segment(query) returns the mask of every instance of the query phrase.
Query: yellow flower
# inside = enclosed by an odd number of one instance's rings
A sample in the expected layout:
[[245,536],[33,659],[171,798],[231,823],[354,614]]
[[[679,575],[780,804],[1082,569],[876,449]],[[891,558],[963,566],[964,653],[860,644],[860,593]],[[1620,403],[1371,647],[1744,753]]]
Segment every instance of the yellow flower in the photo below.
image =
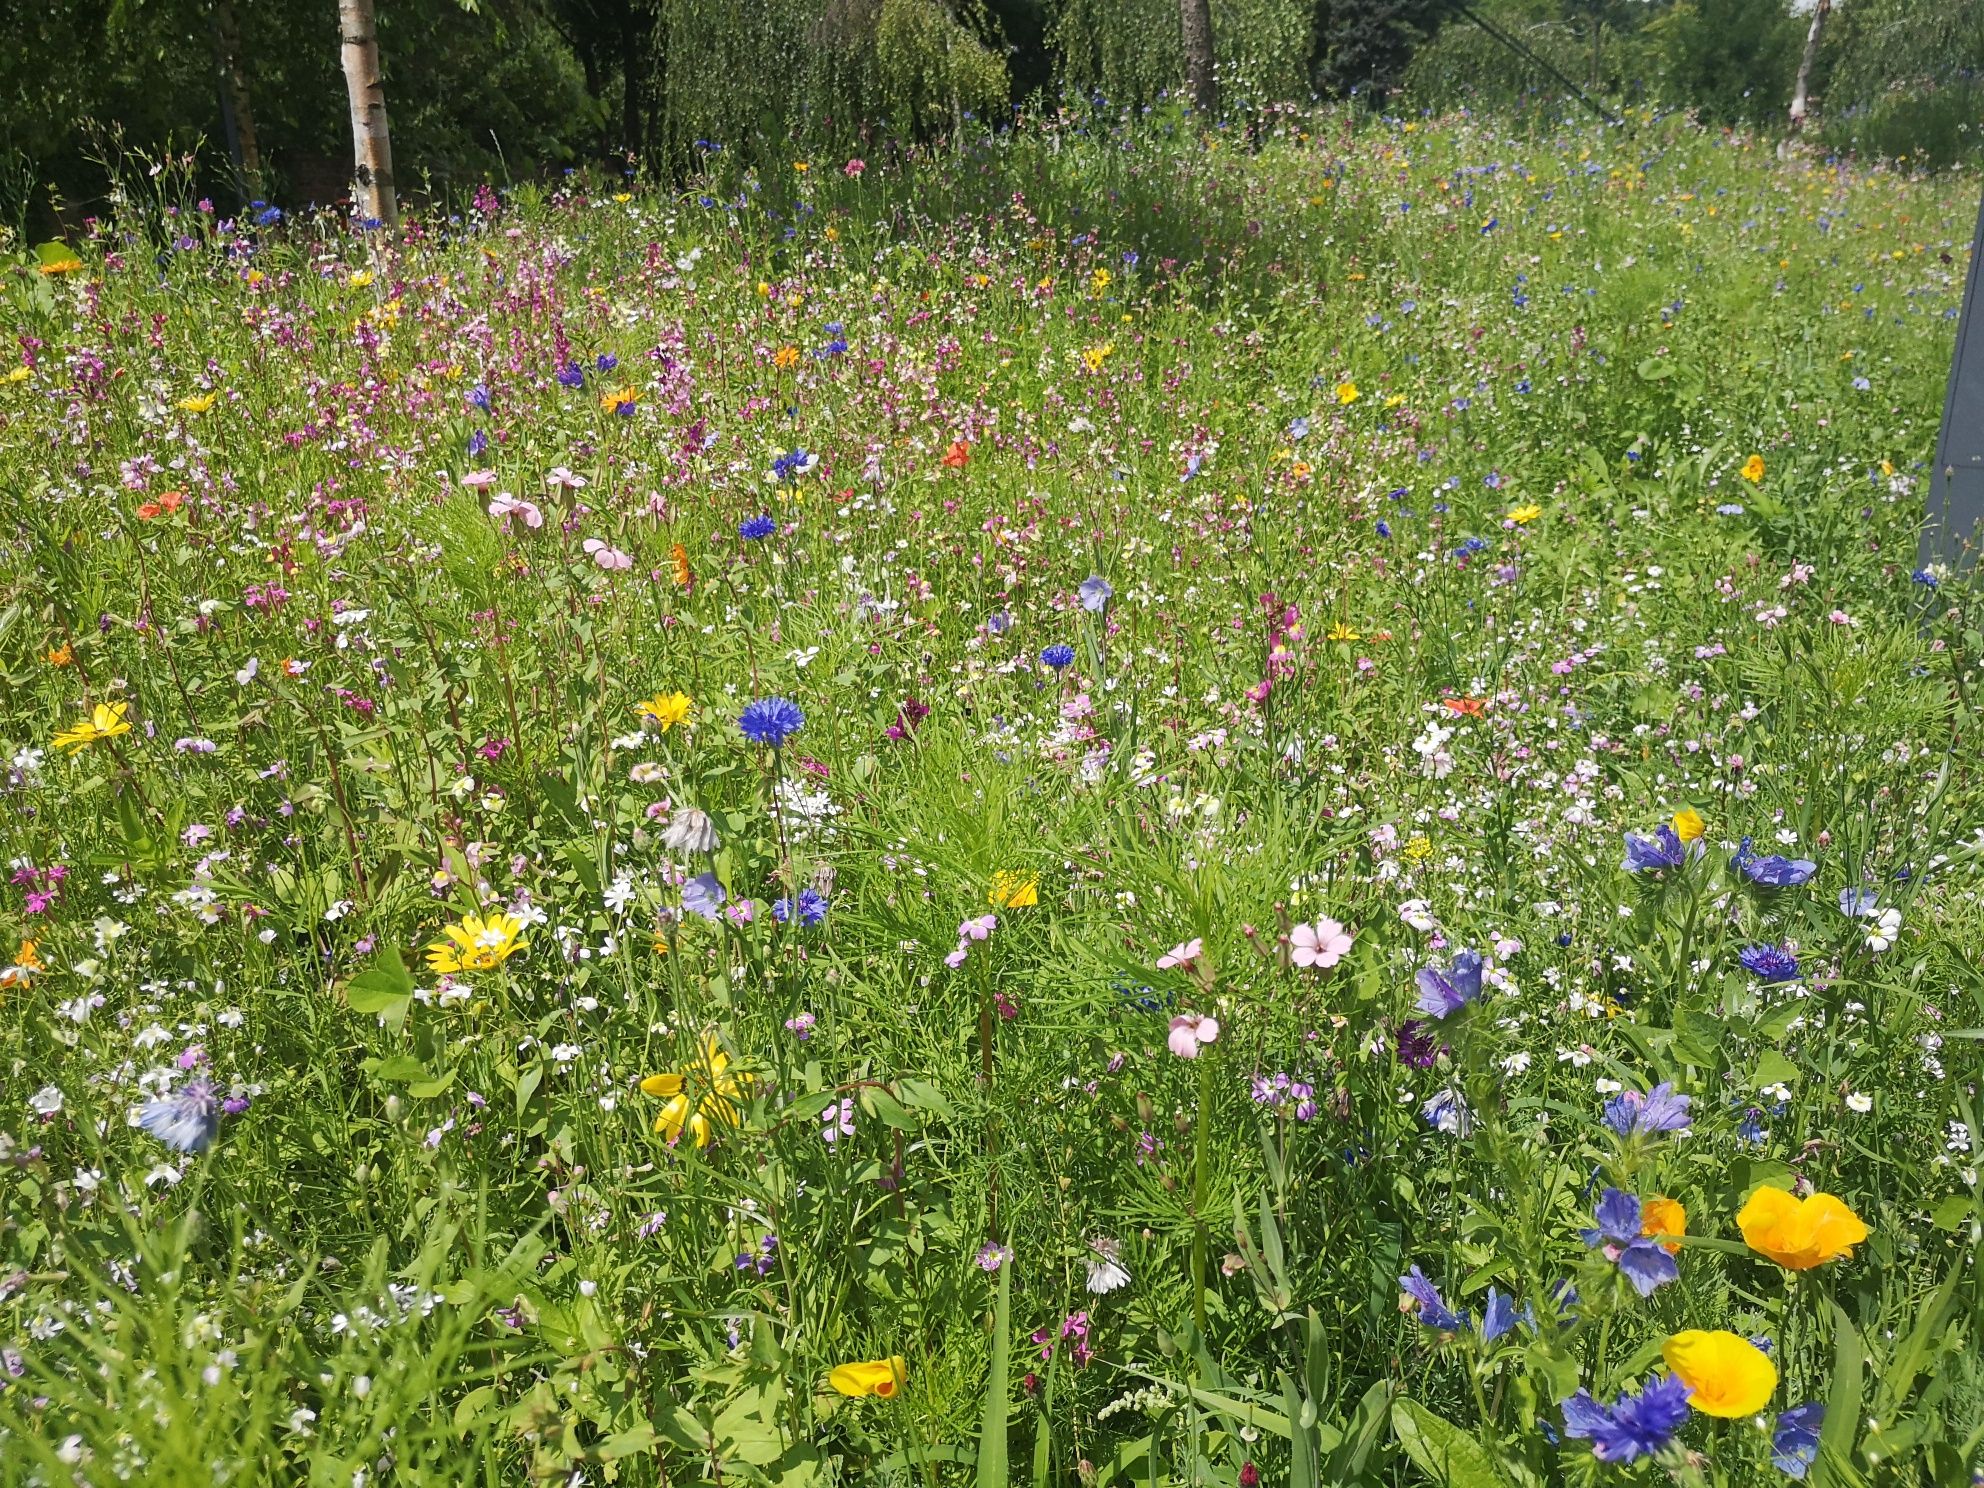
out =
[[1739,471],[1742,478],[1752,483],[1760,483],[1764,477],[1766,468],[1765,463],[1760,454],[1751,454]]
[[629,203],[632,199],[632,194],[628,192],[614,193],[613,201],[618,204],[624,204]]
[[688,1088],[690,1078],[678,1073],[664,1073],[645,1078],[639,1087],[644,1094],[665,1099],[653,1130],[664,1135],[671,1146],[679,1142],[685,1130],[698,1148],[708,1147],[716,1124],[736,1128],[741,1122],[737,1103],[756,1079],[751,1074],[731,1071],[729,1058],[712,1030],[702,1035],[698,1068],[691,1073],[702,1093],[693,1101]]
[[1326,640],[1336,642],[1352,642],[1362,639],[1361,634],[1353,629],[1341,620],[1335,622],[1326,636]]
[[348,277],[347,283],[350,287],[357,288],[367,287],[373,283],[374,276],[371,270],[359,270],[351,273]]
[[44,276],[66,275],[83,269],[83,263],[79,258],[71,256],[48,260],[40,264],[39,271]]
[[1360,393],[1354,382],[1346,380],[1337,384],[1334,390],[1334,394],[1339,405],[1347,406],[1358,400]]
[[24,365],[19,365],[7,372],[4,377],[0,377],[0,382],[11,384],[17,384],[28,380],[32,373],[32,369]]
[[1760,1412],[1769,1402],[1777,1386],[1778,1372],[1769,1357],[1746,1339],[1730,1331],[1687,1330],[1672,1336],[1663,1347],[1663,1357],[1672,1373],[1690,1389],[1689,1405],[1705,1414],[1723,1418],[1741,1418]]
[[1543,510],[1540,505],[1532,503],[1516,507],[1507,513],[1507,520],[1519,524],[1526,524],[1540,516]]
[[1105,268],[1096,268],[1090,276],[1090,284],[1092,292],[1099,294],[1106,290],[1112,281],[1112,274]]
[[1868,1238],[1869,1228],[1841,1199],[1818,1191],[1801,1200],[1781,1189],[1760,1187],[1738,1212],[1737,1223],[1747,1245],[1788,1269],[1800,1272],[1851,1254],[1852,1247]]
[[1107,360],[1113,353],[1113,343],[1106,343],[1088,348],[1082,352],[1082,361],[1087,370],[1092,373],[1101,371]]
[[795,172],[803,174],[807,172],[810,168],[809,163],[804,161],[795,161],[793,167]]
[[1670,1254],[1678,1254],[1681,1248],[1678,1238],[1687,1235],[1687,1217],[1685,1208],[1678,1200],[1662,1197],[1653,1197],[1644,1201],[1642,1208],[1642,1236],[1662,1239],[1663,1247]]
[[1431,857],[1433,848],[1429,838],[1423,834],[1415,834],[1407,841],[1402,850],[1401,855],[1408,863],[1415,864],[1423,863]]
[[988,896],[989,902],[997,907],[1012,909],[1035,906],[1038,902],[1037,890],[1038,876],[1002,869],[993,875]]
[[1705,819],[1692,808],[1682,808],[1672,817],[1672,825],[1676,835],[1684,844],[1693,843],[1705,834]]
[[664,733],[674,726],[688,723],[693,705],[692,700],[686,693],[678,692],[671,693],[658,693],[652,698],[637,704],[637,711],[642,717],[655,719]]
[[842,1395],[854,1398],[873,1396],[887,1399],[894,1396],[907,1378],[905,1360],[900,1356],[893,1356],[887,1359],[844,1364],[833,1368],[829,1377],[832,1388]]
[[177,401],[176,407],[181,411],[193,414],[201,414],[211,409],[216,401],[217,395],[213,393],[190,395]]
[[466,916],[457,924],[445,927],[443,933],[446,939],[432,943],[425,949],[428,966],[437,973],[459,973],[493,969],[523,947],[524,922],[516,916],[498,912],[486,918],[472,914]]
[[52,746],[68,750],[72,755],[96,742],[129,732],[132,726],[125,717],[129,704],[119,702],[111,704],[96,704],[88,718],[71,728],[58,733],[53,737]]
[[639,394],[638,389],[629,385],[605,393],[600,400],[601,410],[617,414],[637,406]]

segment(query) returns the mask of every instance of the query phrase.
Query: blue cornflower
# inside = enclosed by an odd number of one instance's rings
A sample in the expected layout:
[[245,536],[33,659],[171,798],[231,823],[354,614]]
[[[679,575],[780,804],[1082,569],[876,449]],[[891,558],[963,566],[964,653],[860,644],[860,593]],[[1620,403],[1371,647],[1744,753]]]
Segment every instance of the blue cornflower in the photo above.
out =
[[1939,582],[1935,575],[1925,567],[1916,569],[1911,575],[1912,582],[1925,587],[1932,591],[1936,590],[1939,586]]
[[1388,522],[1383,519],[1379,519],[1376,524],[1376,531],[1378,536],[1389,539],[1392,535],[1392,531]]
[[1594,1457],[1602,1462],[1625,1464],[1655,1453],[1667,1445],[1689,1414],[1689,1388],[1675,1375],[1662,1375],[1650,1381],[1636,1396],[1623,1391],[1611,1407],[1602,1406],[1583,1388],[1562,1404],[1566,1436],[1592,1441]]
[[1682,866],[1686,859],[1686,847],[1671,825],[1662,823],[1650,838],[1633,833],[1624,834],[1625,856],[1621,868],[1628,873],[1656,872]]
[[[1414,1302],[1417,1321],[1442,1333],[1458,1333],[1467,1327],[1466,1314],[1453,1312],[1446,1305],[1438,1288],[1424,1274],[1420,1267],[1413,1265],[1407,1275],[1398,1279],[1405,1297]],[[1405,1310],[1403,1298],[1400,1310]]]
[[1803,1480],[1816,1461],[1819,1444],[1819,1436],[1825,1414],[1825,1405],[1818,1403],[1809,1403],[1785,1411],[1780,1415],[1772,1437],[1773,1461],[1779,1470],[1796,1479]]
[[777,524],[775,519],[768,515],[760,515],[744,519],[738,529],[741,538],[752,541],[762,540],[771,536],[777,531]]
[[753,743],[779,748],[804,725],[804,714],[796,703],[779,696],[754,701],[746,705],[739,718],[739,730]]
[[1114,594],[1112,586],[1099,575],[1092,575],[1079,586],[1078,591],[1082,607],[1090,613],[1101,613]]
[[1649,1296],[1660,1286],[1678,1279],[1678,1267],[1673,1256],[1658,1242],[1642,1234],[1642,1206],[1640,1198],[1608,1186],[1595,1209],[1596,1228],[1580,1232],[1587,1247],[1600,1249],[1624,1274],[1641,1297]]
[[1603,1114],[1603,1123],[1621,1137],[1670,1132],[1687,1132],[1692,1124],[1689,1112],[1692,1097],[1675,1093],[1671,1083],[1662,1081],[1649,1092],[1626,1090],[1607,1102]]
[[714,873],[706,872],[684,883],[682,891],[682,906],[685,911],[709,920],[716,920],[726,900],[726,892]]
[[1731,867],[1762,887],[1771,888],[1795,887],[1805,883],[1816,874],[1817,866],[1812,860],[1790,859],[1775,854],[1759,856],[1751,852],[1751,837],[1742,838],[1737,854],[1731,859]]
[[256,223],[261,226],[272,226],[282,221],[284,214],[280,208],[273,206],[267,206],[256,215]]
[[1762,944],[1742,948],[1739,952],[1739,960],[1746,969],[1766,983],[1779,983],[1794,980],[1799,976],[1799,967],[1795,954],[1781,946]]
[[575,361],[569,361],[559,368],[555,375],[555,379],[560,385],[570,389],[581,389],[585,382],[585,374],[583,368]]
[[793,450],[779,454],[773,461],[772,472],[776,480],[783,481],[795,479],[812,468],[816,458],[803,449],[796,446]]
[[1431,967],[1420,968],[1416,977],[1419,994],[1415,1005],[1419,1011],[1435,1019],[1447,1018],[1481,996],[1482,957],[1474,950],[1463,950],[1457,953],[1450,968],[1444,971]]
[[468,445],[468,452],[471,457],[478,457],[487,449],[489,441],[487,435],[484,430],[478,428],[472,432]]
[[[797,913],[802,925],[813,926],[820,924],[827,915],[827,898],[811,887],[801,890],[797,898]],[[773,917],[780,923],[788,923],[794,912],[794,902],[788,898],[779,898],[772,906]]]
[[1040,661],[1048,667],[1058,670],[1071,665],[1076,657],[1072,647],[1064,643],[1057,643],[1044,648],[1040,654]]
[[198,1152],[210,1145],[218,1131],[220,1103],[215,1086],[206,1078],[194,1078],[178,1088],[148,1101],[139,1111],[139,1126],[162,1143],[179,1152]]
[[492,407],[492,396],[488,386],[479,384],[466,394],[466,400],[469,405],[485,413],[490,412]]
[[1489,545],[1486,540],[1478,536],[1470,536],[1463,541],[1456,552],[1457,557],[1468,557],[1485,550]]

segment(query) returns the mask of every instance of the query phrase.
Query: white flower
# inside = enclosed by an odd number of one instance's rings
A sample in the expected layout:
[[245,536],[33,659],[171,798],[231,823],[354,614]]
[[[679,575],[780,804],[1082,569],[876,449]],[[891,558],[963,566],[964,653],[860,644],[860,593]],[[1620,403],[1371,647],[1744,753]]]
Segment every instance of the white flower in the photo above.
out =
[[1864,1114],[1872,1110],[1874,1102],[1871,1096],[1861,1092],[1851,1092],[1845,1098],[1845,1103],[1849,1109],[1857,1113]]
[[64,1099],[61,1090],[52,1083],[42,1087],[29,1097],[28,1107],[43,1117],[53,1117],[63,1110]]
[[1421,899],[1411,899],[1400,905],[1398,911],[1399,919],[1410,927],[1423,933],[1432,931],[1435,927],[1436,921],[1430,912],[1428,902]]
[[634,897],[634,887],[630,878],[624,874],[615,878],[605,891],[603,898],[605,906],[615,914],[622,912]]
[[1869,931],[1865,942],[1871,952],[1878,954],[1890,948],[1898,937],[1902,919],[1900,911],[1895,908],[1882,909]]

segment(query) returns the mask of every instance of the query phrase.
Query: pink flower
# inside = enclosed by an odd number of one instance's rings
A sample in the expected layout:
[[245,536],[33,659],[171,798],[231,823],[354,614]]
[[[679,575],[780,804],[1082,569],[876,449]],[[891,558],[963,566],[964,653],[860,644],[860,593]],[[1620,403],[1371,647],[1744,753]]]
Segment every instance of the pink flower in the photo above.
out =
[[514,516],[521,518],[525,525],[534,530],[542,527],[543,519],[541,511],[534,503],[520,499],[509,493],[501,493],[490,503],[489,512],[492,517],[500,518]]
[[859,178],[865,170],[865,161],[857,157],[848,159],[844,167],[844,173],[849,179]]
[[582,548],[600,568],[611,571],[629,569],[632,564],[631,556],[595,537],[584,541]]
[[1216,1019],[1188,1013],[1175,1016],[1169,1024],[1168,1046],[1173,1054],[1184,1059],[1195,1059],[1201,1048],[1216,1041],[1219,1033],[1219,1025]]
[[1297,925],[1291,933],[1292,959],[1296,966],[1327,969],[1336,966],[1351,950],[1354,936],[1332,918],[1322,917],[1314,924]]
[[997,916],[989,913],[978,918],[966,920],[960,924],[958,932],[960,941],[969,940],[984,941],[997,925]]
[[1173,947],[1171,951],[1158,958],[1156,965],[1158,969],[1189,969],[1198,956],[1203,953],[1202,939],[1196,937],[1189,941]]

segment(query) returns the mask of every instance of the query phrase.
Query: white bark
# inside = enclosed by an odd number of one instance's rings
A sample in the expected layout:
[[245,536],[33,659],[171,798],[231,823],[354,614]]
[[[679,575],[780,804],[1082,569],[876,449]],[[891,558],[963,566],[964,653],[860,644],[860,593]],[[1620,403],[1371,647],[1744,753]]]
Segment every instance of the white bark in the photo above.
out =
[[1789,125],[1792,132],[1797,133],[1803,130],[1809,111],[1809,83],[1825,22],[1830,12],[1832,0],[1816,0],[1795,84],[1794,93],[1790,108]]
[[342,66],[347,84],[354,148],[354,198],[360,220],[375,219],[391,228],[398,220],[387,113],[379,63],[373,0],[339,0]]

